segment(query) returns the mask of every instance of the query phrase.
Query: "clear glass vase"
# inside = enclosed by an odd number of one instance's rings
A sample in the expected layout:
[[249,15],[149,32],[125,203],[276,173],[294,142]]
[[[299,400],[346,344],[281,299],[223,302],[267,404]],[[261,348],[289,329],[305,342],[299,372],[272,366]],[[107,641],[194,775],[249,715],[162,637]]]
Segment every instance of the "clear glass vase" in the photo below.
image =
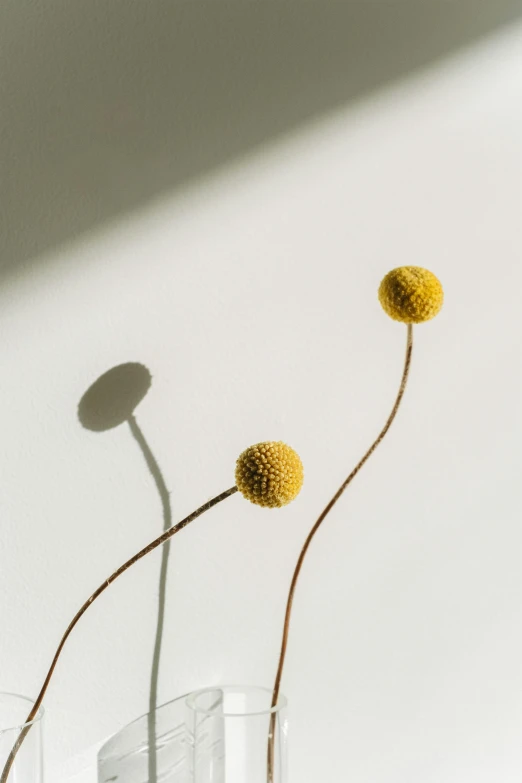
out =
[[99,750],[97,762],[98,770],[98,783],[113,783],[117,780],[122,783],[186,783],[185,720],[186,696],[182,696],[159,707],[152,713],[148,713],[129,724],[108,740]]
[[281,696],[275,708],[271,708],[272,692],[267,689],[251,687],[214,687],[198,691],[188,696],[186,704],[186,717],[187,783],[268,783],[268,747],[269,733],[273,728],[274,746],[272,774],[272,783],[287,783],[287,729],[286,700]]
[[[32,723],[16,755],[8,779],[8,783],[42,783],[43,777],[43,756],[42,729],[43,709],[40,709]],[[11,751],[22,733],[27,726],[26,718],[35,702],[21,695],[0,692],[0,775],[3,769]]]

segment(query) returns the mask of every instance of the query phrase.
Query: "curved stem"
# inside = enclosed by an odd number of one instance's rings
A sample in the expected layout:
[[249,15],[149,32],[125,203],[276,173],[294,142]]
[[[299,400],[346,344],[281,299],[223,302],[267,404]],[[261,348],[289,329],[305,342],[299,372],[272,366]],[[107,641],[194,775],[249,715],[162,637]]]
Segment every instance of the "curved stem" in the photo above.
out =
[[[348,486],[379,445],[389,430],[399,408],[405,390],[410,368],[413,343],[413,335],[412,324],[407,325],[407,344],[403,372],[398,393],[391,412],[383,428],[376,439],[365,454],[340,487],[318,518],[307,537],[300,553],[292,578],[287,601],[279,662],[273,690],[272,707],[276,706],[279,696],[280,688],[288,642],[292,608],[297,582],[307,553],[312,541],[327,515],[342,495]],[[274,761],[274,749],[276,713],[272,713],[270,723],[267,760],[269,783],[273,783]]]
[[41,705],[62,650],[70,634],[80,619],[92,603],[120,576],[133,565],[155,549],[170,539],[202,514],[238,491],[235,486],[205,503],[184,519],[158,537],[128,560],[107,579],[98,588],[82,606],[73,619],[66,630],[60,642],[40,692],[26,720],[26,724],[20,733],[8,757],[0,778],[0,783],[7,783],[9,773],[17,753],[31,727],[31,722],[36,716]]

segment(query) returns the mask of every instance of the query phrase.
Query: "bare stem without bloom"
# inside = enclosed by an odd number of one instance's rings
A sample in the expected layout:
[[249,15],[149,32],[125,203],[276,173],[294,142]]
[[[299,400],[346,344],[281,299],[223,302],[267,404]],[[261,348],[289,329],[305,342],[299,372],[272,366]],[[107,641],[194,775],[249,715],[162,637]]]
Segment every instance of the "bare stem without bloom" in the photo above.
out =
[[[407,325],[407,342],[403,373],[398,393],[391,412],[382,430],[369,449],[344,482],[322,512],[308,535],[300,553],[292,578],[287,601],[280,655],[272,699],[272,708],[277,705],[287,648],[293,602],[297,583],[306,555],[314,537],[325,518],[344,492],[348,486],[379,445],[389,430],[399,408],[406,386],[410,367],[413,343],[413,335],[412,324]],[[275,736],[276,712],[271,714],[267,756],[268,783],[273,783],[274,768]]]
[[148,554],[169,540],[177,533],[205,512],[237,492],[238,487],[234,486],[205,503],[177,524],[170,528],[127,561],[106,580],[98,588],[82,606],[69,625],[60,642],[45,680],[40,692],[13,747],[8,757],[0,778],[0,783],[6,783],[14,760],[39,710],[60,655],[63,648],[70,634],[80,619],[92,603],[120,576],[133,565]]

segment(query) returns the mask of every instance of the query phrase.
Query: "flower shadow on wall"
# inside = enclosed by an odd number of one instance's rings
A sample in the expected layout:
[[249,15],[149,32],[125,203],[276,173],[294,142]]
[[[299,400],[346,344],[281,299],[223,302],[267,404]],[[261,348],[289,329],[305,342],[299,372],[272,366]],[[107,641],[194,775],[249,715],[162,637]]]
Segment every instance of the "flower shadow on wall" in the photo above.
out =
[[[142,363],[130,362],[113,367],[98,378],[88,389],[82,397],[78,406],[78,418],[83,427],[91,431],[101,433],[126,423],[144,458],[147,467],[153,479],[161,501],[163,516],[163,532],[172,527],[172,512],[168,488],[158,463],[136,418],[135,410],[150,389],[152,379],[150,371]],[[148,724],[148,783],[157,783],[157,719],[156,715],[160,664],[165,614],[168,567],[171,541],[163,545],[160,570],[157,620],[150,680]]]

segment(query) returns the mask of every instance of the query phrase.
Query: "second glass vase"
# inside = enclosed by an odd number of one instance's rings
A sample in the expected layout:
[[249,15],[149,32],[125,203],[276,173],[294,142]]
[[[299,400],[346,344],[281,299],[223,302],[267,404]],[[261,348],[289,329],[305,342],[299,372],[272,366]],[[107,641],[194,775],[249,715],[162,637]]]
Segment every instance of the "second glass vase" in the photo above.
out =
[[186,701],[187,753],[187,783],[269,783],[268,747],[269,735],[273,731],[273,763],[270,783],[287,783],[287,735],[288,729],[285,698],[281,695],[277,707],[271,708],[272,692],[267,689],[252,687],[220,687],[216,686],[192,693]]
[[9,783],[42,783],[43,771],[42,725],[43,709],[39,710],[34,720],[30,723],[26,723],[26,719],[34,703],[28,698],[13,693],[0,693],[0,773],[3,771],[13,749],[21,739],[23,739],[14,759],[7,779]]

